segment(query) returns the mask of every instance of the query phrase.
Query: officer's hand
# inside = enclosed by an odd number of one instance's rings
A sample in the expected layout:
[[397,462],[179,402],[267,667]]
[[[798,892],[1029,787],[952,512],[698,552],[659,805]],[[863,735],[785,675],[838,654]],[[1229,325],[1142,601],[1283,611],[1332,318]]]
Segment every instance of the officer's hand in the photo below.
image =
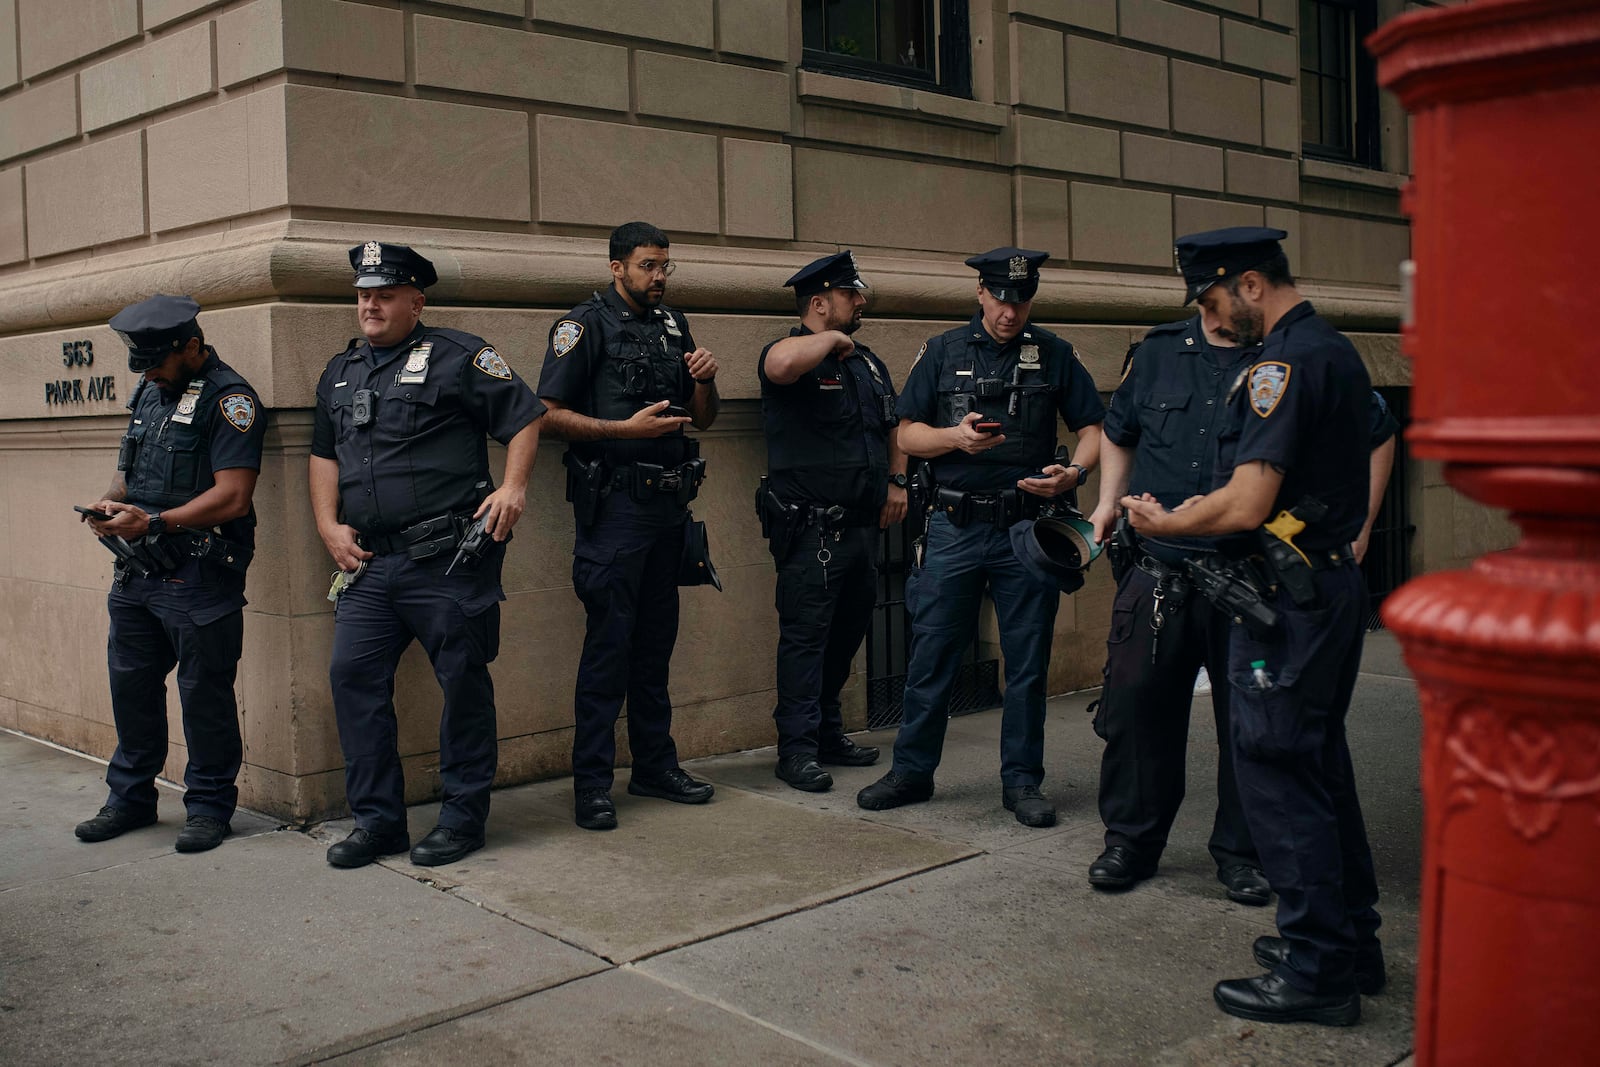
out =
[[1120,513],[1120,509],[1115,502],[1106,501],[1099,504],[1092,513],[1089,520],[1093,527],[1093,535],[1096,543],[1104,543],[1111,532]]
[[975,424],[985,417],[976,412],[970,412],[958,425],[952,428],[955,438],[954,447],[969,454],[977,454],[1003,443],[1006,439],[1003,434],[976,431]]
[[495,542],[503,542],[509,537],[512,529],[525,511],[525,491],[504,485],[488,496],[474,513],[474,519],[488,515],[484,528]]
[[373,558],[374,554],[362,548],[356,541],[357,531],[349,525],[340,524],[322,534],[326,549],[338,568],[344,571],[354,571],[361,562]]
[[716,359],[708,349],[698,348],[692,352],[688,353],[684,357],[690,373],[693,378],[697,379],[699,384],[709,384],[711,379],[715,377],[718,367]]
[[907,513],[908,507],[907,490],[891,484],[888,490],[888,495],[885,503],[880,512],[880,529],[886,529],[902,521]]
[[126,540],[142,537],[147,531],[149,524],[149,514],[136,506],[116,501],[102,501],[98,506],[98,510],[106,511],[113,516],[109,521],[91,520],[91,525],[98,535],[120,537]]
[[1057,464],[1052,464],[1042,468],[1043,477],[1032,477],[1021,479],[1017,482],[1018,488],[1037,496],[1046,497],[1054,497],[1067,490],[1076,486],[1079,475],[1077,469]]
[[1371,527],[1363,527],[1358,536],[1351,544],[1351,552],[1356,563],[1360,565],[1363,561],[1369,547],[1371,531]]
[[621,424],[625,431],[617,436],[626,438],[643,439],[659,437],[678,429],[691,421],[690,417],[661,415],[672,402],[664,400],[648,405]]
[[1170,513],[1156,500],[1147,493],[1139,497],[1123,496],[1120,501],[1121,506],[1127,510],[1131,525],[1140,532],[1150,534],[1162,534],[1170,523]]
[[831,332],[833,336],[833,353],[839,359],[845,359],[855,354],[856,346],[853,340],[845,333],[836,330]]

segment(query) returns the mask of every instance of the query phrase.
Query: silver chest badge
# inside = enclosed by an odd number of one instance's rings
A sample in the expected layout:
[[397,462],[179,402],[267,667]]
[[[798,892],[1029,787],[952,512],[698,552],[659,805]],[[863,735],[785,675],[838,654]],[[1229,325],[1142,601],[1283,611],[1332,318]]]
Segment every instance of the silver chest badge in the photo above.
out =
[[419,384],[425,382],[432,346],[431,342],[425,342],[413,348],[408,354],[403,372],[397,375],[396,382],[402,384]]
[[1038,369],[1041,364],[1041,353],[1038,345],[1023,345],[1020,350],[1020,363],[1023,368],[1030,369]]
[[189,383],[183,395],[179,398],[175,413],[172,417],[174,423],[191,424],[195,414],[200,394],[204,387],[204,380],[194,380]]

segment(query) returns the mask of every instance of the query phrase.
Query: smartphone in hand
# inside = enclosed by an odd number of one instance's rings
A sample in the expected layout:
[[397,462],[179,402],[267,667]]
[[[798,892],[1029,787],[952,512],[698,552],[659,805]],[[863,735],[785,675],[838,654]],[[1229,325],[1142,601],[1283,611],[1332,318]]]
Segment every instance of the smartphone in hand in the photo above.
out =
[[74,505],[74,510],[85,517],[99,521],[110,521],[113,516],[108,513],[80,506]]
[[998,421],[985,421],[981,419],[973,425],[975,430],[982,433],[992,433],[1000,429],[1002,424]]
[[675,417],[688,418],[692,417],[690,412],[685,408],[680,405],[673,404],[669,406],[660,413],[658,417]]

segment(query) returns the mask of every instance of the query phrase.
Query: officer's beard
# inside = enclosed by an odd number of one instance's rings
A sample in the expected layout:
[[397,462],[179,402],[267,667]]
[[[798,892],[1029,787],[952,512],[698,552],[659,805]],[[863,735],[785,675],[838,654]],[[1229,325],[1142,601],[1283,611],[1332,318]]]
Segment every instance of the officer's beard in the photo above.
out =
[[1218,331],[1222,336],[1230,338],[1240,347],[1250,347],[1260,344],[1264,339],[1264,313],[1245,307],[1236,307],[1230,317],[1231,331]]
[[661,303],[664,297],[664,288],[654,289],[635,289],[623,281],[623,287],[627,295],[637,306],[647,309],[656,307]]

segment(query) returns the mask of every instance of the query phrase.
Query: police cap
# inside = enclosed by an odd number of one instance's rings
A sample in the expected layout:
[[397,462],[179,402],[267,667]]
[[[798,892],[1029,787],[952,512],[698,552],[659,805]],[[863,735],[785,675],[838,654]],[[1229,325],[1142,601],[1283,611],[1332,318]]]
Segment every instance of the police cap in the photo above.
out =
[[1288,236],[1284,230],[1273,228],[1240,226],[1207,231],[1178,238],[1175,247],[1178,270],[1186,282],[1186,304],[1193,301],[1214,284],[1227,276],[1258,268],[1283,251],[1278,242]]
[[1044,584],[1057,584],[1065,594],[1074,592],[1084,584],[1083,572],[1099,554],[1100,546],[1092,541],[1092,526],[1083,519],[1069,520],[1053,518],[1042,518],[1037,520],[1023,520],[1012,525],[1009,530],[1014,555],[1027,571]]
[[1008,303],[1019,303],[1031,300],[1037,291],[1040,277],[1039,268],[1049,257],[1050,253],[1009,247],[1001,247],[966,259],[965,263],[979,272],[981,284],[998,300]]
[[860,276],[851,251],[847,250],[815,260],[805,266],[784,283],[785,287],[793,287],[800,298],[837,289],[868,289],[868,285]]
[[200,332],[196,319],[201,306],[190,297],[157,294],[121,310],[109,320],[109,325],[122,339],[129,349],[128,364],[131,371],[142,373],[158,366],[175,351],[184,347],[191,337],[199,336]]
[[411,285],[422,290],[437,281],[437,274],[431,262],[407,246],[370,241],[349,249],[349,259],[356,272],[354,286],[361,288],[374,288],[401,285]]

